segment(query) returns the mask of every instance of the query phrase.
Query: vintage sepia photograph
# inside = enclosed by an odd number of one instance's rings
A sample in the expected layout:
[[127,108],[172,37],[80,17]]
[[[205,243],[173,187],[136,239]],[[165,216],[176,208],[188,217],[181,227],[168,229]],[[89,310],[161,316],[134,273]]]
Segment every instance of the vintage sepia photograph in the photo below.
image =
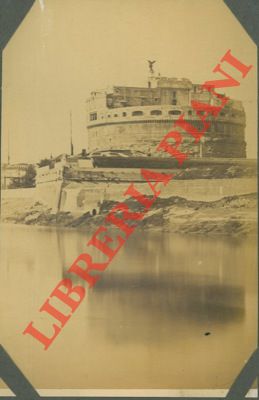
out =
[[[40,396],[193,396],[224,397],[257,346],[258,304],[257,229],[257,47],[225,2],[220,0],[35,0],[3,51],[2,62],[0,277],[0,343]],[[11,395],[11,389],[0,378],[0,398]],[[257,391],[255,383],[248,394],[256,399]]]

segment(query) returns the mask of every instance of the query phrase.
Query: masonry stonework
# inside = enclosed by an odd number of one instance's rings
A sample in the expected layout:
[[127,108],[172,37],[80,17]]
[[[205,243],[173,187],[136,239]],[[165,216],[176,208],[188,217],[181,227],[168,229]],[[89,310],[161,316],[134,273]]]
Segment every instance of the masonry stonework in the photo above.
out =
[[[193,100],[208,104],[217,106],[219,100],[207,91],[202,90],[201,85],[194,84],[186,78],[181,79],[152,76],[150,87],[126,87],[116,86],[107,91],[93,92],[87,102],[87,110],[88,120],[87,125],[88,147],[90,152],[105,150],[132,150],[132,152],[140,151],[147,155],[153,155],[158,144],[167,132],[171,130],[174,122],[183,112],[187,121],[196,127],[202,129],[202,122],[190,105]],[[246,158],[245,125],[245,113],[242,102],[230,99],[216,120],[211,116],[211,126],[202,142],[195,146],[191,136],[183,133],[184,138],[182,152],[186,148],[191,152],[190,156],[196,158],[208,157],[241,158]]]

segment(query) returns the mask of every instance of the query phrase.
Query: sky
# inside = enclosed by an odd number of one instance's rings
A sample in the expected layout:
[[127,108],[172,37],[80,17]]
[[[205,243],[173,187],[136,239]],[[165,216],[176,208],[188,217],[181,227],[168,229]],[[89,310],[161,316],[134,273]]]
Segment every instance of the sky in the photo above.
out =
[[11,162],[36,162],[43,158],[70,151],[70,111],[72,111],[72,125],[74,146],[76,153],[87,147],[86,112],[86,101],[91,91],[114,85],[147,86],[148,67],[147,60],[156,60],[155,68],[162,76],[187,78],[198,84],[216,78],[213,69],[229,48],[238,59],[248,65],[252,64],[253,68],[238,87],[224,90],[226,94],[243,101],[247,117],[246,135],[248,158],[256,158],[257,117],[256,46],[222,0],[37,0],[5,48],[3,56],[3,108],[2,131],[2,160],[6,163],[9,143]]

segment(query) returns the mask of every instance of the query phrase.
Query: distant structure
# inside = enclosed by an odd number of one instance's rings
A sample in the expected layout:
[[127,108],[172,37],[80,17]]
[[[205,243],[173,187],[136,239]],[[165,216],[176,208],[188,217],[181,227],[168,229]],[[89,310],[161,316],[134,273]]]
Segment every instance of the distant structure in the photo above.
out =
[[29,164],[23,163],[12,164],[8,163],[9,164],[3,164],[1,168],[1,189],[6,189],[16,187],[21,187],[29,167]]
[[[174,122],[183,112],[186,120],[199,129],[202,129],[202,122],[191,106],[191,101],[194,100],[209,104],[217,105],[219,100],[206,91],[202,90],[201,84],[194,84],[188,79],[169,78],[154,74],[153,66],[155,61],[148,60],[149,72],[148,83],[147,87],[121,86],[115,86],[110,90],[92,92],[90,97],[87,101],[87,118],[88,150],[91,152],[103,150],[121,150],[140,151],[148,155],[158,155],[155,149],[166,133],[170,131]],[[185,133],[184,144],[191,152],[190,156],[194,158],[208,157],[239,158],[246,158],[245,128],[246,122],[244,109],[240,101],[229,100],[225,107],[216,118],[211,117],[211,126],[204,137],[203,141],[195,145],[191,136]],[[158,156],[167,157],[166,153],[160,152]]]

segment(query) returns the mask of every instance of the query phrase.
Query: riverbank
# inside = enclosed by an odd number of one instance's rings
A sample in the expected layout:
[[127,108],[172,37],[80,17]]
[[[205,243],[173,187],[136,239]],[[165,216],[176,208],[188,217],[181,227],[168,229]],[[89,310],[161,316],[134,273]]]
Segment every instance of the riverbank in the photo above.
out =
[[[160,230],[177,233],[186,234],[195,234],[218,235],[239,236],[251,234],[256,234],[257,218],[257,198],[256,193],[249,193],[251,194],[227,196],[215,201],[202,201],[188,200],[179,196],[172,196],[168,198],[158,198],[151,209],[147,214],[143,221],[139,223],[139,229],[146,230]],[[112,201],[104,201],[101,207],[98,215],[93,216],[89,213],[85,213],[80,215],[69,212],[59,212],[55,214],[51,213],[51,209],[39,202],[32,204],[29,199],[4,201],[2,205],[2,222],[18,224],[52,226],[81,229],[86,229],[91,232],[102,223],[104,218],[107,213],[116,202]],[[131,208],[134,204],[130,204]]]

